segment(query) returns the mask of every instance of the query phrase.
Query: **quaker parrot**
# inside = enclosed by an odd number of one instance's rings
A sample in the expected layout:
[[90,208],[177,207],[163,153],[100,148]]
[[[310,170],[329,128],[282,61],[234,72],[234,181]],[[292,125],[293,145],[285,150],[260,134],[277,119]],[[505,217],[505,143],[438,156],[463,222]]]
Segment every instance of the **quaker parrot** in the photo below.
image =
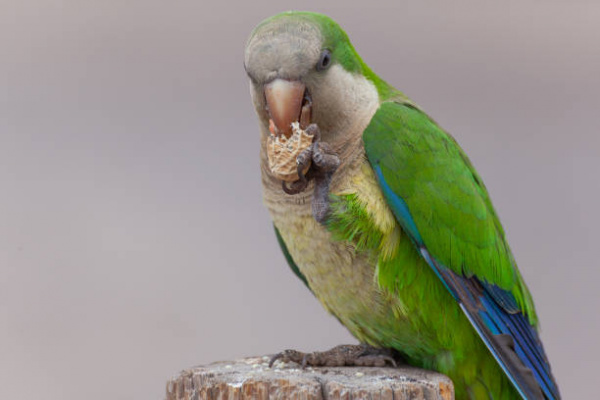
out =
[[276,357],[315,365],[378,365],[398,355],[410,365],[438,371],[453,379],[457,399],[560,399],[560,394],[538,334],[538,320],[531,295],[517,267],[496,212],[480,175],[452,136],[447,133],[412,100],[377,76],[362,60],[339,25],[327,16],[308,12],[286,12],[264,20],[253,31],[246,45],[244,66],[250,81],[251,95],[260,126],[260,159],[264,200],[272,218],[278,241],[290,266],[323,305],[362,343],[356,349],[346,345],[321,353],[304,354],[289,349]]

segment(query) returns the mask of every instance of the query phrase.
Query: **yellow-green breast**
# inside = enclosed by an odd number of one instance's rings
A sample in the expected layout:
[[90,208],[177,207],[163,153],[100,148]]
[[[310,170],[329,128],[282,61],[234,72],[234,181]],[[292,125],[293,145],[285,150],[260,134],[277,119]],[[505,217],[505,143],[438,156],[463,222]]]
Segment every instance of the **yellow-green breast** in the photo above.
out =
[[[369,328],[381,325],[381,321],[389,320],[391,325],[397,325],[401,316],[402,305],[399,298],[391,296],[378,286],[376,274],[376,261],[367,254],[357,252],[352,244],[342,241],[335,241],[325,227],[316,222],[312,215],[309,198],[305,196],[303,201],[297,203],[283,202],[277,193],[269,193],[266,188],[265,202],[271,213],[274,223],[285,242],[292,258],[306,278],[311,289],[326,309],[333,314],[360,340],[374,343],[379,335],[374,332],[368,332]],[[361,200],[370,205],[369,209],[373,211],[373,219],[387,233],[386,238],[390,243],[389,248],[394,247],[399,237],[399,232],[392,214],[386,205],[374,176],[366,160],[361,157],[354,164],[349,166],[343,180],[338,180],[332,190],[334,194],[356,194]],[[306,191],[310,193],[312,185]]]

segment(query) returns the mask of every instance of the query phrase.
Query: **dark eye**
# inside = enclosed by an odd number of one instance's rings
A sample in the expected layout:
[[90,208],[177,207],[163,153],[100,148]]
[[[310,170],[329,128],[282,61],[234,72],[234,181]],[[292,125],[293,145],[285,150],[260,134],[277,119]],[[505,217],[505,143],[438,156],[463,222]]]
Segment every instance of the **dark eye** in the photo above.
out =
[[331,54],[329,50],[323,50],[320,56],[320,58],[316,66],[316,70],[320,71],[324,70],[330,66],[331,62]]

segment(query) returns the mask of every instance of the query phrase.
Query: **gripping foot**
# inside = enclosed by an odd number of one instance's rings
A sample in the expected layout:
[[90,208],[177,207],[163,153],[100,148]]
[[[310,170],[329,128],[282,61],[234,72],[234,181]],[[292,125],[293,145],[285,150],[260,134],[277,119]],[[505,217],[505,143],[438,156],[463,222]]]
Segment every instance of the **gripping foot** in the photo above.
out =
[[381,367],[388,365],[397,366],[393,351],[386,349],[375,348],[367,345],[362,344],[360,345],[340,345],[324,352],[305,353],[294,350],[286,350],[275,355],[271,359],[269,365],[271,367],[277,359],[286,362],[292,361],[300,364],[304,369],[308,366],[318,367],[327,366],[331,367],[352,366]]

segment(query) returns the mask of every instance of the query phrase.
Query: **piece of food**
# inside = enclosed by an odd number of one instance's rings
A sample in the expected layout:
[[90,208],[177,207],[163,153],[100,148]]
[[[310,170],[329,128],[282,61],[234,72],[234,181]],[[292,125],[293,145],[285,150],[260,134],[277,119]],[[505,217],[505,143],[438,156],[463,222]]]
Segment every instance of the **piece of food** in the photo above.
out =
[[[278,135],[274,134],[272,129],[267,141],[267,152],[270,171],[278,178],[287,182],[293,182],[299,179],[296,159],[300,153],[311,146],[314,136],[308,134],[301,128],[298,122],[291,123],[292,131],[292,135],[288,138],[284,135]],[[305,174],[311,166],[309,162],[302,172]]]

